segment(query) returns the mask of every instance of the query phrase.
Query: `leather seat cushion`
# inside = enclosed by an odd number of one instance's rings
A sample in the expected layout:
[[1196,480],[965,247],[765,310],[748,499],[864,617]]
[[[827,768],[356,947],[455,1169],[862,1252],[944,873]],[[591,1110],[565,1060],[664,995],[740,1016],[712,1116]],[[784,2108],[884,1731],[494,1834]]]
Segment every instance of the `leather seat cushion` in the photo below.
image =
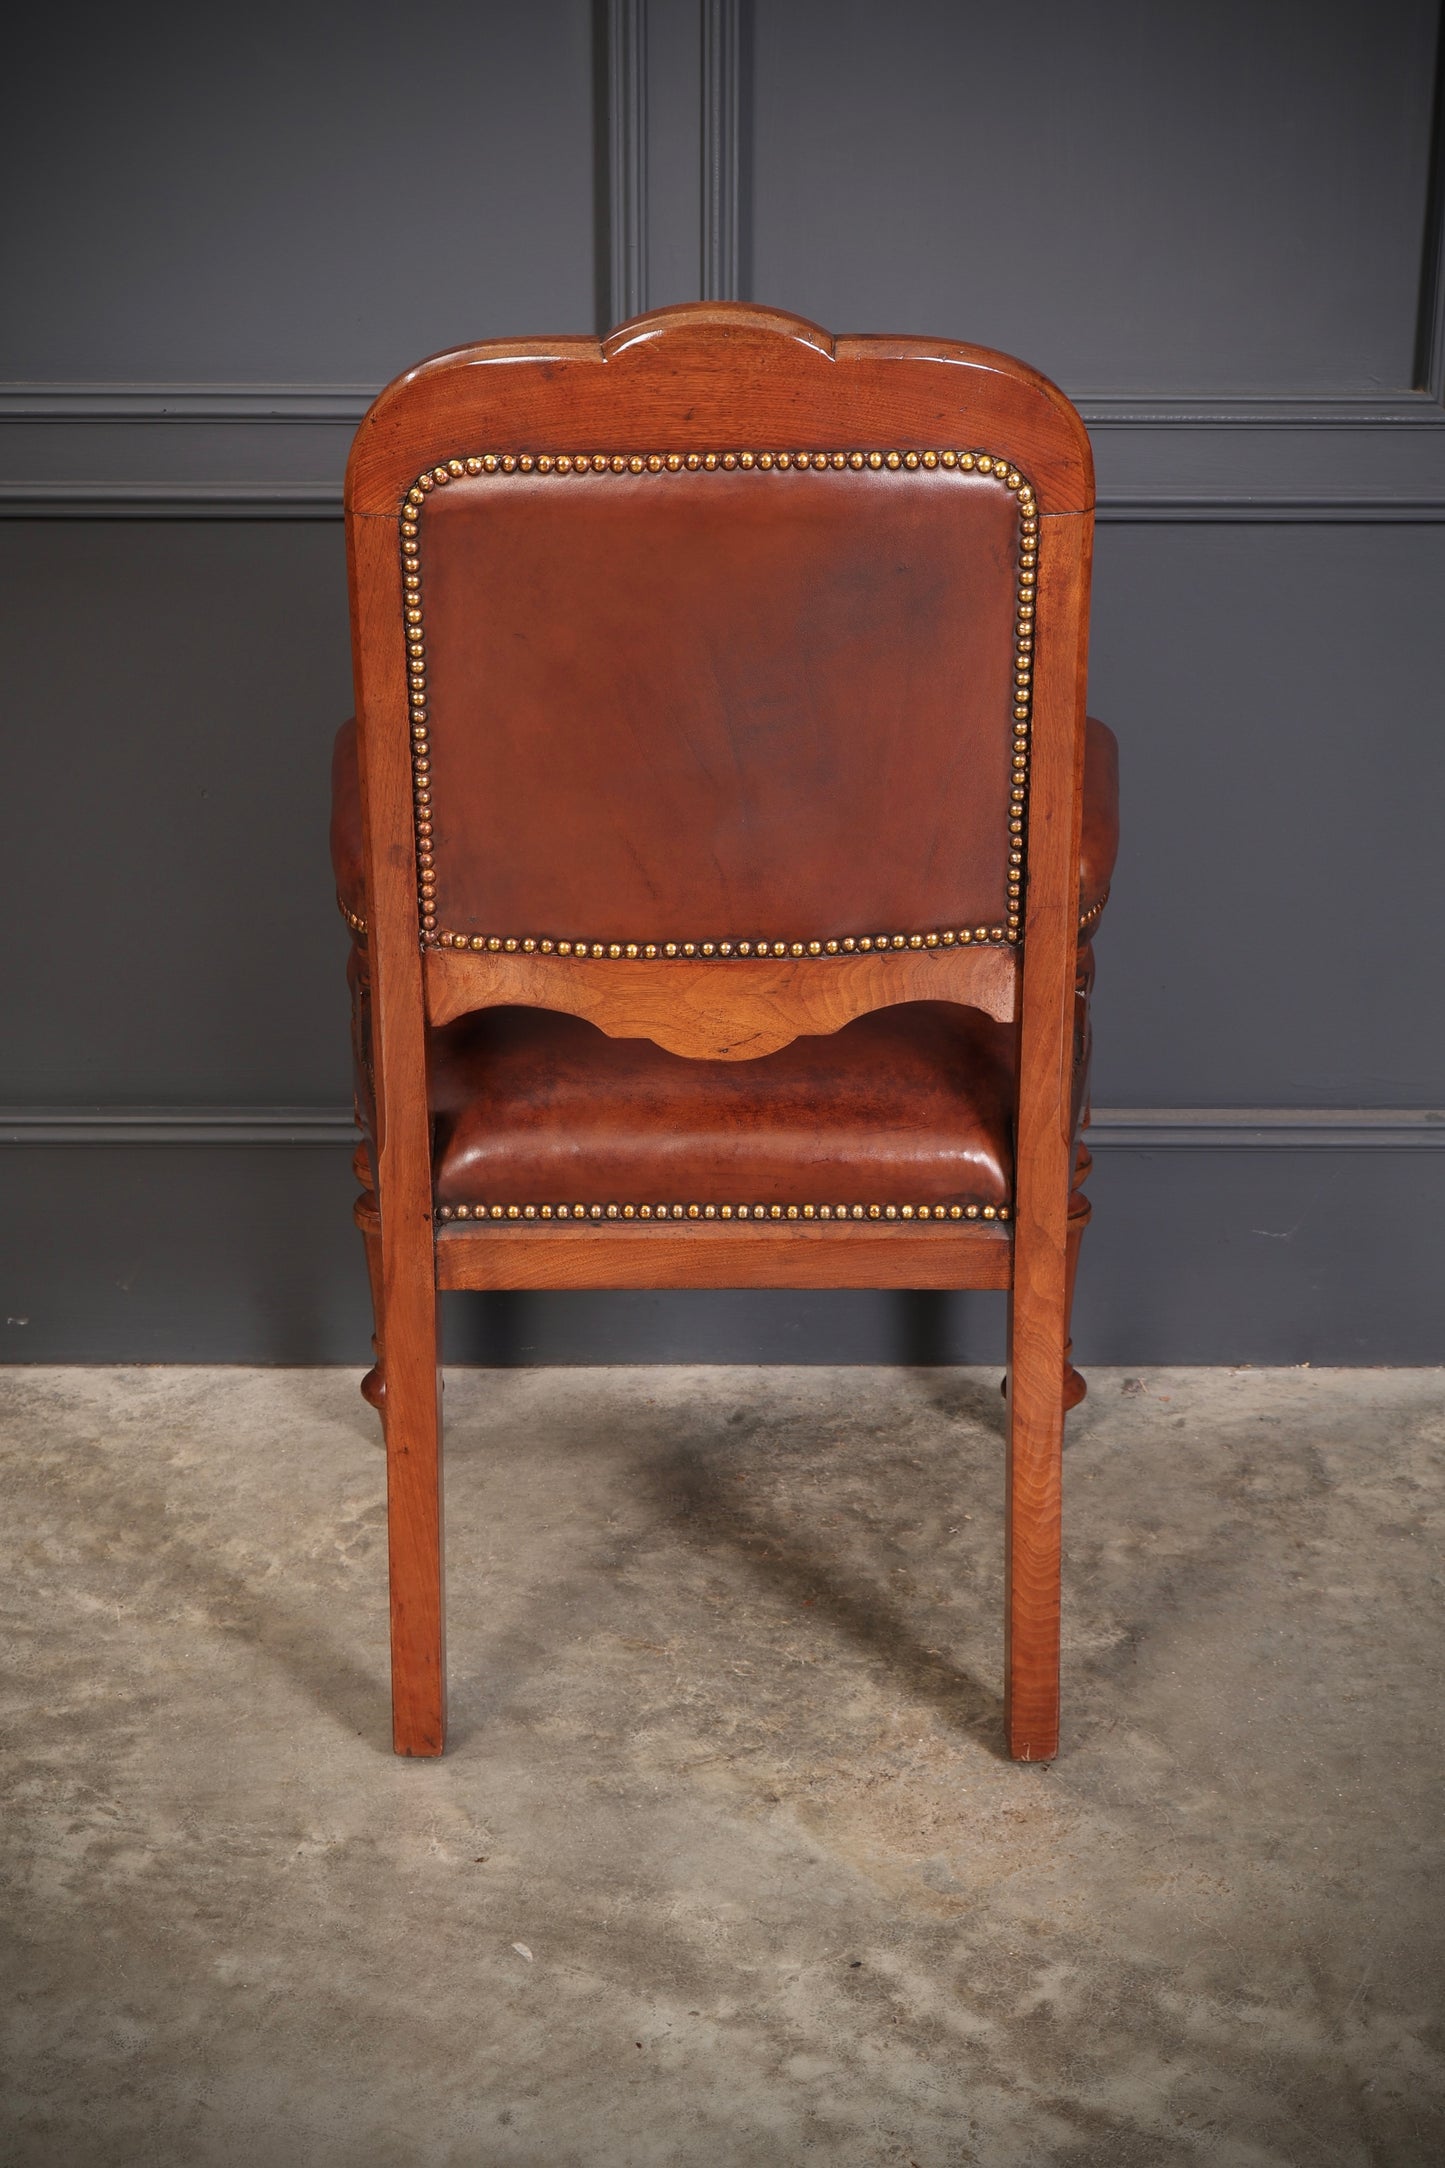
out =
[[[1118,782],[1116,738],[1106,725],[1090,717],[1086,731],[1083,824],[1080,872],[1080,912],[1085,918],[1098,910],[1108,893],[1118,846]],[[356,745],[356,725],[352,719],[339,730],[333,750],[331,840],[334,873],[340,905],[355,919],[366,920],[363,844]]]
[[739,1063],[684,1060],[643,1041],[610,1039],[585,1020],[545,1011],[508,1007],[476,1013],[431,1034],[436,1202],[446,1209],[504,1206],[839,1206],[1007,1208],[1012,1192],[1013,1028],[952,1004],[924,1001],[864,1015],[829,1037],[803,1037],[771,1056]]

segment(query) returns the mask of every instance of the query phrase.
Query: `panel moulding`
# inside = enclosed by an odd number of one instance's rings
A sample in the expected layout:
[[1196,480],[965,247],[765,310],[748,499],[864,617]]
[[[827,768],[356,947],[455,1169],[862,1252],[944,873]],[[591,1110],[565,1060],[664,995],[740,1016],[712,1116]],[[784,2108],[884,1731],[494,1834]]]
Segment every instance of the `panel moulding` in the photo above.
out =
[[[1445,1149],[1445,1109],[1344,1108],[1100,1108],[1095,1110],[1087,1137],[1092,1150],[1366,1150]],[[358,1135],[351,1114],[343,1108],[245,1107],[37,1107],[0,1108],[0,1147],[37,1148],[85,1146],[114,1148],[247,1146],[353,1148]]]

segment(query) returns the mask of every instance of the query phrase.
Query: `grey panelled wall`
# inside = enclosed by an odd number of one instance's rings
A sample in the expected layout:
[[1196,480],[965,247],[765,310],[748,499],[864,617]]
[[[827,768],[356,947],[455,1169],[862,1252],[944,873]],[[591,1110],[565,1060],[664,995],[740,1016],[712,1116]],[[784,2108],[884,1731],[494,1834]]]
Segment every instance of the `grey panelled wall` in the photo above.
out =
[[[6,292],[26,297],[0,332],[7,778],[0,805],[6,883],[2,1345],[12,1360],[361,1360],[370,1328],[349,1199],[344,944],[324,860],[326,749],[350,698],[338,484],[349,434],[372,389],[423,351],[489,334],[575,330],[693,294],[756,296],[840,328],[928,330],[1013,348],[1057,375],[1091,420],[1100,471],[1093,698],[1124,742],[1125,848],[1099,951],[1095,1220],[1085,1251],[1077,1337],[1084,1360],[1439,1361],[1440,1226],[1445,1225],[1445,1021],[1436,959],[1445,895],[1436,831],[1445,775],[1445,360],[1439,11],[1432,0],[1306,7],[1280,0],[999,10],[972,0],[598,0],[254,8],[227,17],[151,0],[124,12],[83,5],[12,31]],[[1002,1325],[993,1297],[679,1295],[453,1298],[453,1354],[501,1362],[644,1359],[944,1361],[993,1355]]]

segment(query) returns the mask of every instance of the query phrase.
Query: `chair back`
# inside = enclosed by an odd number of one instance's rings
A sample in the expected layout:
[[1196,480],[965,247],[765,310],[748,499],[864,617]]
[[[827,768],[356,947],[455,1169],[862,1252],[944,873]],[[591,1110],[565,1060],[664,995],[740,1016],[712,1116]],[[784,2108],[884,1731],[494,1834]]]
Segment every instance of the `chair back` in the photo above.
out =
[[[354,565],[370,619],[358,651],[363,775],[377,770],[378,740],[406,747],[410,834],[369,821],[372,855],[413,851],[414,928],[429,953],[434,1016],[489,999],[533,998],[608,1020],[594,965],[711,965],[724,1012],[765,983],[774,1006],[805,984],[794,964],[834,973],[798,995],[797,1025],[817,1024],[820,986],[854,988],[844,1011],[920,992],[917,968],[879,973],[876,959],[1016,948],[1022,938],[1033,752],[1040,727],[1078,731],[1082,717],[1039,714],[1037,603],[1049,516],[1086,517],[1092,497],[1087,441],[1069,403],[1030,370],[981,350],[920,341],[830,340],[813,326],[753,309],[695,305],[643,319],[609,339],[469,349],[424,365],[382,395],[359,433],[347,484]],[[441,959],[506,959],[460,976]]]

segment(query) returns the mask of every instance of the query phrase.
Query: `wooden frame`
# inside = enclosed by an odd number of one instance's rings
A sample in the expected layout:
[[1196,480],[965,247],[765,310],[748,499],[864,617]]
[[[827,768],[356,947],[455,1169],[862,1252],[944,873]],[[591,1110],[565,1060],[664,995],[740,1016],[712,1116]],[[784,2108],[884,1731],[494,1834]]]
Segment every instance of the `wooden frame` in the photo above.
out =
[[[783,1287],[993,1288],[1009,1290],[1006,1730],[1011,1755],[1047,1760],[1058,1748],[1060,1478],[1069,1283],[1073,1064],[1086,649],[1093,497],[1089,444],[1074,408],[1038,374],[987,350],[918,339],[833,338],[801,320],[746,306],[700,304],[643,317],[609,336],[477,346],[435,358],[394,382],[363,419],[348,466],[346,504],[366,873],[379,1230],[369,1237],[385,1384],[395,1749],[403,1754],[439,1754],[446,1736],[438,1292],[448,1288]],[[641,452],[788,444],[997,445],[1029,475],[1040,527],[1023,939],[1017,947],[703,964],[460,953],[422,946],[417,893],[397,519],[418,472],[494,443],[553,457],[593,443]],[[749,1058],[923,990],[1019,1022],[1013,1223],[931,1227],[779,1223],[685,1227],[438,1225],[433,1213],[426,1027],[496,1001],[561,1008],[691,1057]]]

